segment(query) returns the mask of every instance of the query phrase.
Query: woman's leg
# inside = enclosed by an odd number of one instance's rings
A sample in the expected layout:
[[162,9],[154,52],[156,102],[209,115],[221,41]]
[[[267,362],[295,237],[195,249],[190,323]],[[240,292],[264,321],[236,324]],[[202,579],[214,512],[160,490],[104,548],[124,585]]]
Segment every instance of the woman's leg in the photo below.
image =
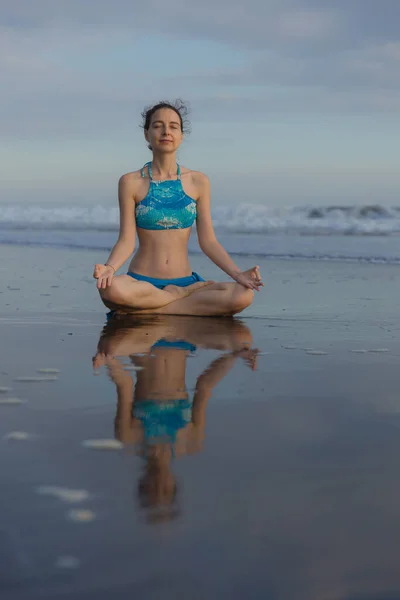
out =
[[162,308],[171,303],[188,296],[203,287],[211,284],[206,281],[197,282],[191,285],[184,287],[179,287],[175,285],[168,285],[162,291],[146,281],[139,281],[127,275],[119,275],[114,277],[110,286],[104,289],[99,290],[101,298],[106,307],[112,310],[120,310],[124,311]]
[[209,284],[206,288],[193,291],[189,296],[181,298],[172,302],[167,305],[151,310],[143,310],[137,312],[144,313],[155,313],[179,315],[206,316],[232,316],[239,313],[249,306],[252,302],[254,297],[254,291],[243,286],[240,283],[217,283]]

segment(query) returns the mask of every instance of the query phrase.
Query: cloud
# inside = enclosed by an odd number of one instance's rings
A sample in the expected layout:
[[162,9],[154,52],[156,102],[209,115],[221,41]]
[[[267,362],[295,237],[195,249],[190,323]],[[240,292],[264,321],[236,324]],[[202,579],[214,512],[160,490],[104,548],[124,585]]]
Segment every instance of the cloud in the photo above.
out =
[[329,13],[308,11],[295,11],[293,12],[288,12],[278,15],[275,23],[276,31],[279,35],[286,39],[309,40],[317,40],[324,39],[333,33],[337,25],[335,17]]
[[[212,121],[222,107],[225,119],[268,112],[304,113],[311,112],[398,112],[400,108],[400,35],[398,29],[400,5],[397,1],[353,0],[265,0],[202,0],[201,4],[186,0],[149,0],[140,4],[125,0],[44,0],[0,1],[0,76],[5,90],[0,99],[3,116],[1,126],[4,135],[99,135],[99,131],[123,129],[152,98],[182,95],[193,102],[199,119]],[[227,46],[242,57],[241,65],[219,66],[216,53],[214,70],[190,67],[186,56],[179,67],[180,75],[169,66],[170,47],[178,40],[200,40],[206,53],[209,42]],[[147,56],[138,54],[138,40],[147,42],[148,54],[153,51],[152,45],[158,45],[160,56],[158,72],[146,69]]]
[[251,0],[244,4],[241,0],[203,0],[201,4],[183,0],[170,0],[167,4],[162,0],[148,0],[142,3],[133,3],[126,0],[116,0],[112,3],[108,0],[87,0],[83,2],[75,0],[38,0],[34,3],[22,0],[13,5],[3,0],[3,11],[2,21],[4,25],[23,31],[49,28],[73,32],[82,29],[98,28],[107,30],[118,29],[128,29],[136,33],[156,32],[165,35],[179,36],[183,38],[216,40],[231,44],[238,47],[265,48],[272,42],[282,39],[287,41],[291,39],[297,40],[318,39],[333,32],[336,21],[336,10],[307,9],[307,2],[303,2],[304,8],[293,9],[293,3],[286,0],[280,2],[264,0]]
[[240,0],[204,0],[200,3],[188,0],[149,0],[136,4],[128,0],[87,0],[83,2],[79,0],[36,0],[35,4],[28,0],[20,0],[16,3],[6,0],[1,0],[0,5],[3,25],[23,31],[48,28],[69,30],[71,34],[76,31],[96,28],[105,30],[126,29],[136,34],[151,31],[169,35],[177,35],[193,39],[210,39],[227,42],[237,47],[269,48],[272,43],[288,42],[292,39],[295,43],[319,41],[324,48],[328,46],[329,39],[345,47],[356,46],[366,38],[376,42],[398,37],[398,23],[400,16],[400,6],[397,0],[384,0],[379,3],[374,0],[310,0],[249,0],[245,3]]

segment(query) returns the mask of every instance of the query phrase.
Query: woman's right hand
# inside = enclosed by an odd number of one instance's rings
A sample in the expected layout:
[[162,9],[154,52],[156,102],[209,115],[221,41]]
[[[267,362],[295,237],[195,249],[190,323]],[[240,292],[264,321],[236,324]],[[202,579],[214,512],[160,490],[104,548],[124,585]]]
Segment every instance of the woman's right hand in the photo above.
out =
[[97,281],[97,289],[105,289],[110,286],[115,272],[113,268],[107,265],[101,264],[96,264],[94,269],[93,276]]

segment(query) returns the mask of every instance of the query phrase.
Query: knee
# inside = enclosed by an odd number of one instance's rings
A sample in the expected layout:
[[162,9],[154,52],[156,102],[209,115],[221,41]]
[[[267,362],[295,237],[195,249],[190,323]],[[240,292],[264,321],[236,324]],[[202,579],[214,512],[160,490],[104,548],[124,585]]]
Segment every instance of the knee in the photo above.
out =
[[100,298],[104,301],[102,302],[116,304],[122,303],[123,299],[123,295],[121,287],[118,281],[115,277],[111,283],[111,285],[104,289],[99,289]]
[[251,305],[254,297],[254,291],[239,284],[236,284],[235,288],[232,295],[232,301],[231,299],[233,313],[237,313],[242,311],[246,308]]

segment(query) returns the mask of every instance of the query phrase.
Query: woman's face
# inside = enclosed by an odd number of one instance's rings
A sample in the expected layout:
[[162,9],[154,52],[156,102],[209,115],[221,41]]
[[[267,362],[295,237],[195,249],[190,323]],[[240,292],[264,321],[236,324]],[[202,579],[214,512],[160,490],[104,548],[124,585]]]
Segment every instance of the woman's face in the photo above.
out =
[[167,153],[175,152],[183,141],[183,134],[181,128],[180,116],[173,110],[168,108],[163,108],[157,110],[152,117],[150,124],[149,129],[144,131],[146,140],[148,141],[154,151],[158,152]]

